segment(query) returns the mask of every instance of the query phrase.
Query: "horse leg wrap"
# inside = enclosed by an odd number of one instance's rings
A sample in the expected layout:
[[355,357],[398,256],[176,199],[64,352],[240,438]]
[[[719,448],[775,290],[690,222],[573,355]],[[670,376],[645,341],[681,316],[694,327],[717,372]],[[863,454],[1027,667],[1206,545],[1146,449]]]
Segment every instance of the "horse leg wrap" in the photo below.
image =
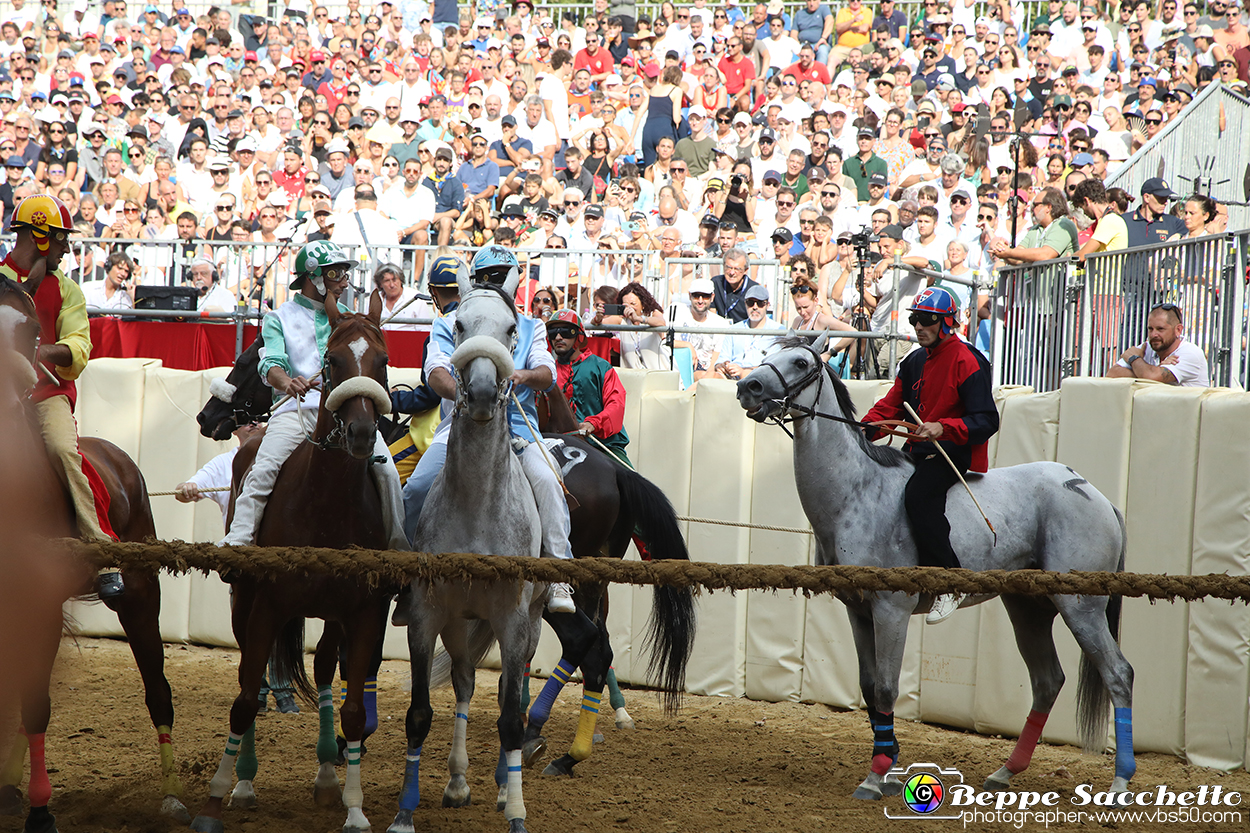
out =
[[[347,686],[345,680],[341,685],[339,704],[340,710],[347,700]],[[346,741],[345,735],[342,729],[341,723],[335,727],[336,737],[340,738]]]
[[506,819],[510,821],[517,819],[523,820],[527,817],[522,794],[522,770],[521,749],[506,751],[508,795],[504,811]]
[[235,771],[239,780],[253,781],[258,771],[258,761],[255,748],[255,723],[243,735],[238,755],[236,756]]
[[26,754],[28,747],[28,742],[24,731],[19,729],[17,735],[14,739],[9,758],[0,774],[0,785],[17,787],[23,778]]
[[223,755],[218,768],[210,783],[210,798],[224,798],[231,786],[233,781],[232,775],[235,761],[242,741],[242,736],[231,732],[228,737]]
[[531,724],[543,725],[549,717],[552,706],[574,671],[576,666],[568,660],[562,658],[552,672],[535,702],[528,717]]
[[46,767],[45,746],[45,733],[29,733],[27,737],[29,748],[31,768],[28,792],[31,808],[46,807],[51,798],[51,787]]
[[871,769],[875,773],[880,776],[884,776],[897,760],[899,752],[899,748],[894,731],[894,717],[892,713],[884,713],[869,709],[869,716],[874,735],[874,746]]
[[1028,767],[1048,717],[1048,713],[1031,710],[1029,714],[1024,728],[1011,755],[1006,762],[1006,768],[1014,775],[1024,771]]
[[360,769],[361,757],[361,741],[348,741],[346,751],[347,768],[344,788],[342,798],[344,805],[348,808],[361,808],[363,804],[363,794]]
[[[1136,766],[1132,743],[1132,711],[1130,707],[1114,709],[1116,747],[1115,766],[1115,775],[1127,781],[1131,779],[1135,773]],[[32,768],[33,766],[33,745],[32,747]]]
[[610,706],[614,711],[625,707],[626,703],[618,683],[613,667],[609,667],[606,680],[609,693],[609,698]]
[[569,753],[571,757],[580,762],[591,756],[595,726],[602,697],[602,691],[595,693],[584,691],[578,727],[575,739]]
[[399,801],[400,810],[412,811],[417,808],[420,800],[419,779],[419,773],[422,747],[408,749],[406,755],[406,762],[404,778]]
[[467,741],[467,712],[470,705],[466,702],[456,703],[455,719],[454,720],[452,745],[448,760],[450,775],[463,775],[467,772],[468,758],[466,745]]
[[319,733],[316,749],[318,761],[321,764],[336,761],[338,750],[335,735],[334,706],[332,689],[331,685],[323,685],[318,687],[318,701]]
[[365,722],[362,739],[366,739],[377,730],[378,724],[377,699],[377,679],[375,675],[366,679],[364,687],[363,702],[365,713]]
[[[507,780],[507,771],[506,754],[501,746],[495,773],[495,779],[497,786],[506,788]],[[498,809],[502,812],[502,804]]]
[[180,796],[182,792],[182,786],[175,769],[174,757],[171,734],[172,730],[170,726],[163,725],[157,727],[160,763],[162,775],[162,789],[164,795]]

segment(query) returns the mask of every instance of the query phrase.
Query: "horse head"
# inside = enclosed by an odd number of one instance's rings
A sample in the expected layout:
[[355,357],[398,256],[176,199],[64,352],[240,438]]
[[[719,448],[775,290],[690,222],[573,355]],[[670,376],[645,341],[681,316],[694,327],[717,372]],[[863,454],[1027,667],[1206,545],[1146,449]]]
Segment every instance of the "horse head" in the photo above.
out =
[[505,407],[510,390],[509,381],[515,371],[512,354],[518,339],[518,319],[508,284],[503,287],[487,284],[480,285],[463,295],[457,310],[454,331],[455,350],[451,358],[457,381],[457,411],[464,409],[476,423],[488,422]]
[[777,340],[775,349],[763,363],[737,383],[737,398],[749,417],[758,422],[810,414],[815,408],[826,373],[821,354],[827,347],[829,335],[826,330],[811,345],[791,329],[787,337]]
[[371,296],[368,315],[340,313],[336,300],[328,295],[325,307],[332,330],[327,343],[323,369],[323,394],[317,436],[324,438],[325,419],[328,414],[333,418],[334,426],[330,431],[337,434],[347,452],[359,460],[372,456],[376,437],[378,416],[391,413],[391,401],[387,386],[387,368],[388,356],[385,338],[381,329],[382,297],[376,289]]
[[255,421],[267,418],[272,406],[272,389],[265,385],[258,372],[263,339],[259,335],[236,360],[234,366],[226,377],[212,380],[209,388],[211,397],[196,417],[202,435],[215,440],[227,440],[236,429]]

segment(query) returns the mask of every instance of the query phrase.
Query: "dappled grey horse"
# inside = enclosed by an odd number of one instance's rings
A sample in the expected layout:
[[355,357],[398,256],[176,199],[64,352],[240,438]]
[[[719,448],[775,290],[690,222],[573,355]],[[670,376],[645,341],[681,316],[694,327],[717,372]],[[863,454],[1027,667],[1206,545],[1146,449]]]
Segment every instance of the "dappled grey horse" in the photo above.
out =
[[[812,345],[798,337],[781,338],[766,362],[737,384],[737,398],[749,416],[757,421],[793,420],[795,478],[801,502],[815,534],[817,563],[890,567],[917,566],[917,551],[904,510],[903,492],[914,466],[902,451],[869,443],[857,426],[812,416],[823,413],[854,421],[854,410],[847,388],[819,358],[829,339],[826,332]],[[1072,469],[1056,463],[1038,462],[968,476],[982,508],[998,527],[998,545],[962,485],[949,491],[947,506],[952,546],[964,567],[974,570],[1122,571],[1125,542],[1123,517],[1109,501]],[[1078,687],[1077,719],[1086,748],[1101,751],[1106,738],[1108,699],[1114,704],[1116,753],[1112,792],[1124,792],[1135,770],[1131,736],[1132,669],[1117,645],[1120,598],[1064,595],[1031,597],[1003,595],[1002,600],[1014,628],[1017,644],[1029,671],[1034,703],[1017,744],[1005,765],[986,779],[984,789],[1007,789],[1011,778],[1026,769],[1064,679],[1052,637],[1053,617],[1061,615],[1083,652]],[[853,795],[872,800],[898,791],[901,785],[886,773],[899,762],[893,720],[909,616],[928,611],[932,597],[897,592],[840,595],[848,611],[858,657],[861,690],[875,735],[871,771]],[[966,598],[964,605],[979,604],[992,596]]]
[[[449,435],[446,464],[431,488],[412,541],[418,551],[540,556],[540,517],[531,488],[512,447],[506,412],[514,366],[512,354],[517,332],[517,317],[511,300],[518,278],[505,282],[502,293],[492,286],[471,287],[462,272],[461,298],[454,330],[456,347],[451,360],[456,371],[457,399]],[[450,778],[443,795],[443,806],[465,806],[471,799],[465,775],[468,762],[466,746],[468,711],[475,684],[475,662],[487,627],[499,643],[501,660],[498,731],[508,774],[498,797],[512,833],[525,833],[521,775],[523,731],[522,687],[525,667],[537,645],[547,588],[546,583],[516,582],[487,583],[439,579],[434,581],[415,580],[410,596],[408,636],[413,681],[411,705],[407,714],[407,764],[398,813],[387,833],[411,833],[419,795],[418,779],[421,750],[432,721],[429,690],[435,639],[439,635],[452,663],[451,674],[456,700],[452,750],[449,759]]]

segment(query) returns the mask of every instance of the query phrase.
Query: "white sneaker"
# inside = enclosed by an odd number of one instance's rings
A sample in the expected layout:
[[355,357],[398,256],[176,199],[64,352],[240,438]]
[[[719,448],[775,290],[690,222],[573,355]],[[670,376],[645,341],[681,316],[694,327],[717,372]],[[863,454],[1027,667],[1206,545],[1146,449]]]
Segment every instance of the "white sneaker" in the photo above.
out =
[[931,608],[925,619],[926,624],[937,624],[943,621],[953,614],[959,607],[965,596],[957,593],[940,595],[934,598]]
[[573,600],[571,586],[566,583],[553,583],[549,585],[547,607],[548,611],[555,613],[573,613],[577,611]]

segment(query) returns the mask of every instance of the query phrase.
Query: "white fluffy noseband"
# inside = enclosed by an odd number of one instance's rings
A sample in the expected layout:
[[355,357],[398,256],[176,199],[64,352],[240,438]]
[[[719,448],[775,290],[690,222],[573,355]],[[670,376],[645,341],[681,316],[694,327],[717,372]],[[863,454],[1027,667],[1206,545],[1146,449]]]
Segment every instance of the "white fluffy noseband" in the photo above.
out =
[[209,386],[209,391],[211,396],[227,404],[233,404],[233,398],[237,390],[236,386],[230,383],[223,376],[212,380]]
[[391,411],[391,400],[388,392],[379,382],[369,376],[356,376],[343,381],[334,387],[325,401],[326,408],[332,412],[337,411],[348,399],[360,396],[365,396],[372,400],[379,415],[389,415]]
[[452,355],[451,362],[459,372],[472,361],[479,358],[489,358],[494,364],[500,379],[510,378],[515,370],[513,358],[509,350],[496,339],[489,336],[482,335],[471,337],[459,345]]

